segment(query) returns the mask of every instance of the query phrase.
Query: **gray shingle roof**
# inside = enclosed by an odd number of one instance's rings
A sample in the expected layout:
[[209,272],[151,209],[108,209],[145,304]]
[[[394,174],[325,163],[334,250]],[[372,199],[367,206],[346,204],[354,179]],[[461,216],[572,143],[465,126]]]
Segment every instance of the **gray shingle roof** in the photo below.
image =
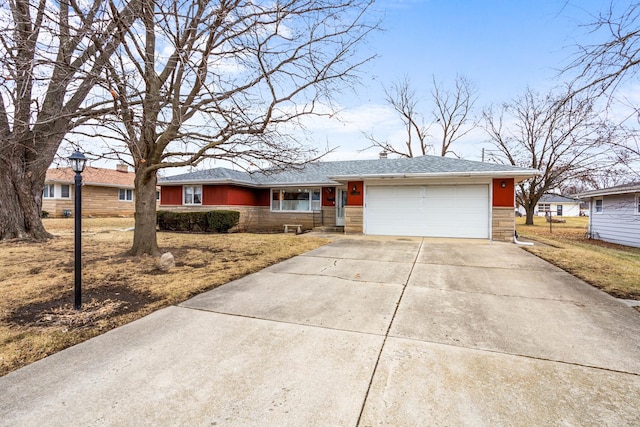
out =
[[580,200],[569,197],[559,195],[551,194],[545,194],[540,198],[539,202],[542,203],[580,203]]
[[463,175],[468,174],[522,176],[529,177],[538,174],[536,170],[496,164],[435,156],[423,156],[411,158],[362,160],[320,162],[310,163],[300,168],[269,173],[236,171],[224,168],[217,168],[162,178],[158,183],[199,182],[221,183],[225,182],[259,186],[294,184],[325,184],[329,185],[336,184],[336,180],[357,179],[362,179],[387,176],[414,176]]

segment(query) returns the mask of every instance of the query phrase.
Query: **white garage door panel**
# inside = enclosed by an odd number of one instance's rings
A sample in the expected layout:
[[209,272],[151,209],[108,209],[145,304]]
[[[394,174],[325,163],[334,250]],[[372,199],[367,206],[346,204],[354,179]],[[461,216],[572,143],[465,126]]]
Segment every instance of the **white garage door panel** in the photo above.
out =
[[370,186],[366,187],[365,219],[365,234],[417,236],[488,238],[489,204],[488,185],[452,185],[450,186]]

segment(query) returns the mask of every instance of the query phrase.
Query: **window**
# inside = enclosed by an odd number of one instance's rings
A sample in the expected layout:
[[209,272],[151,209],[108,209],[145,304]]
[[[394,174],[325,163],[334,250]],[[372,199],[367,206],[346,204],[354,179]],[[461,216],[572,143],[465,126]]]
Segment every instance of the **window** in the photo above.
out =
[[635,197],[635,207],[634,214],[639,215],[640,215],[640,194],[637,194]]
[[122,201],[132,201],[133,199],[133,190],[131,189],[119,189],[119,200]]
[[539,212],[550,212],[551,208],[549,203],[540,203],[539,202],[538,207]]
[[202,205],[202,186],[184,186],[184,205]]
[[66,184],[62,184],[61,187],[61,198],[64,198],[69,199],[70,197],[70,185]]
[[594,200],[594,213],[602,213],[603,211],[603,199],[601,198]]
[[320,189],[312,188],[299,188],[295,189],[272,189],[271,204],[271,211],[299,211],[308,212],[321,210],[321,194]]
[[160,191],[156,191],[156,201],[160,201]]
[[54,198],[55,196],[55,185],[53,184],[45,184],[43,192],[43,198]]

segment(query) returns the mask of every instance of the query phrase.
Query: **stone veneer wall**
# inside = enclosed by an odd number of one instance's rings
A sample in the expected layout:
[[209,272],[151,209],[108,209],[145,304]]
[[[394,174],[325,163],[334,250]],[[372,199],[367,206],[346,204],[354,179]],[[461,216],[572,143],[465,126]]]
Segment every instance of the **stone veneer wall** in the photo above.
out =
[[363,234],[363,206],[346,206],[345,209],[345,229],[344,227],[345,234]]
[[513,207],[492,207],[492,240],[499,241],[505,241],[509,242],[513,241],[515,229],[515,212]]
[[[82,217],[133,217],[135,210],[135,199],[131,201],[119,201],[119,189],[114,187],[104,187],[84,185],[82,193]],[[74,186],[70,184],[71,197],[68,199],[48,199],[43,198],[42,210],[47,211],[50,217],[63,217],[63,210],[69,210],[75,216],[74,191]],[[60,191],[58,187],[55,191]]]
[[[298,224],[302,225],[303,230],[310,230],[321,225],[323,212],[271,212],[269,207],[239,206],[205,206],[188,207],[182,206],[160,206],[158,210],[174,211],[178,212],[197,211],[224,210],[238,211],[240,214],[239,225],[230,231],[283,231],[283,224]],[[335,218],[332,223],[335,224]]]
[[322,206],[322,216],[320,225],[328,227],[336,227],[336,208],[332,206]]

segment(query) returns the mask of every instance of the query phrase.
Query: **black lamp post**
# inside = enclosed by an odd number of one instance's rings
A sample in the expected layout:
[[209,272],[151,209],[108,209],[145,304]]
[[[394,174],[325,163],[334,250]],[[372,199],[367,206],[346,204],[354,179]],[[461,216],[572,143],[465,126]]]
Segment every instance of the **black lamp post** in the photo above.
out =
[[81,199],[82,179],[81,174],[85,167],[87,159],[82,152],[76,151],[68,158],[71,167],[75,174],[74,184],[75,220],[74,234],[75,240],[75,259],[74,270],[75,274],[74,285],[74,310],[81,310]]

